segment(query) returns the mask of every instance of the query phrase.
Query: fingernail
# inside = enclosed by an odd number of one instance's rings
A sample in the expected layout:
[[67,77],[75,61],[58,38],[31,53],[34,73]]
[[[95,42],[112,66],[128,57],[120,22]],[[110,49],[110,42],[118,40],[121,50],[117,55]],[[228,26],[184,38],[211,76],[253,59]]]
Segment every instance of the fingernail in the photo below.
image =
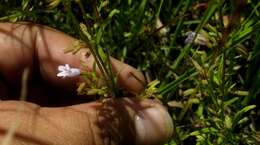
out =
[[173,132],[173,123],[171,118],[169,114],[166,109],[162,106],[160,105],[156,105],[156,106],[142,110],[142,111],[136,114],[135,119],[136,140],[136,144],[139,145],[144,145],[142,144],[149,145],[159,145],[164,143],[172,136]]

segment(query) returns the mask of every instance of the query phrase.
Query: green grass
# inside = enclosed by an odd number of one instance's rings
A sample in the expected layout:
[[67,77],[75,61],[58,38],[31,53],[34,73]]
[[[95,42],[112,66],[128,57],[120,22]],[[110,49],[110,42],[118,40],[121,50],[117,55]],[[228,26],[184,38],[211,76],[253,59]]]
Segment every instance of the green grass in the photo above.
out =
[[[0,21],[29,21],[51,26],[88,43],[97,61],[97,65],[102,71],[111,94],[119,96],[115,83],[116,74],[113,74],[107,62],[109,53],[116,58],[136,67],[144,73],[147,80],[157,80],[161,82],[150,86],[150,91],[157,95],[148,95],[148,97],[154,97],[161,100],[169,110],[175,125],[175,134],[166,145],[194,144],[199,145],[235,145],[239,144],[248,145],[260,144],[259,122],[259,115],[260,77],[260,2],[253,0],[230,1],[218,0],[205,1],[201,0],[146,0],[140,1],[102,0],[94,1],[52,0],[48,3],[37,0],[24,0],[20,2],[12,0],[6,2],[0,0]],[[194,39],[192,44],[185,44],[185,34],[190,31],[196,32],[196,36],[202,36],[207,45],[200,45],[197,39]],[[160,20],[161,26],[156,25]]]

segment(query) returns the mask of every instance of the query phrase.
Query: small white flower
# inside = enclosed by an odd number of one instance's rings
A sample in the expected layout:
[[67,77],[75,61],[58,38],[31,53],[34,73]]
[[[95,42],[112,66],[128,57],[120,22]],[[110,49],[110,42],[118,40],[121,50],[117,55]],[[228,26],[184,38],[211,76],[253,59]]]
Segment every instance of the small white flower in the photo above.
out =
[[59,65],[58,68],[59,74],[58,72],[57,77],[63,77],[61,78],[70,77],[74,77],[80,75],[81,71],[80,73],[80,69],[76,68],[72,68],[68,65],[70,64],[67,64],[63,65]]
[[192,31],[188,32],[184,35],[187,35],[187,38],[185,40],[186,45],[188,43],[192,43],[193,40],[196,34],[195,32],[190,32]]

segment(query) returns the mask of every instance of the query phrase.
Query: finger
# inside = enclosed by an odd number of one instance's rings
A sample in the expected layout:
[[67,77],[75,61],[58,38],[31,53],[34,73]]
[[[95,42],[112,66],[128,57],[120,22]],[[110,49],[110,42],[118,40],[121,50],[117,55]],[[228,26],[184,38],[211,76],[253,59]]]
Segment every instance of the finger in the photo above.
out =
[[[84,60],[88,67],[89,68],[82,68],[85,70],[93,70],[93,65],[94,59],[92,55],[86,57],[87,49],[82,50],[75,55],[69,53],[67,54],[64,53],[64,49],[69,47],[75,40],[75,39],[56,30],[43,26],[26,23],[15,24],[7,23],[1,23],[0,26],[0,45],[0,72],[10,81],[19,80],[22,71],[27,65],[31,68],[35,67],[38,65],[43,78],[52,84],[59,86],[68,86],[75,85],[79,78],[75,77],[62,79],[57,77],[57,69],[59,65],[68,64],[73,67],[80,68],[82,59]],[[142,74],[137,70],[130,66],[120,62],[112,58],[111,60],[114,70],[118,75],[119,83],[122,87],[126,88],[131,91],[139,92],[143,89],[143,85],[135,78],[138,78],[144,82],[144,78]]]
[[[144,77],[141,72],[137,70],[131,66],[126,64],[111,57],[110,59],[112,67],[114,71],[115,76],[117,77],[117,81],[120,87],[122,87],[134,93],[139,93],[144,89],[144,85],[145,81]],[[82,57],[82,60],[89,63],[86,63],[87,70],[90,71],[97,71],[100,75],[101,73],[99,69],[95,70],[93,70],[93,65],[95,61],[93,55],[91,55],[86,58]],[[80,53],[84,52],[85,51],[81,51]],[[84,56],[83,54],[82,56]]]
[[[157,102],[149,100],[141,101],[130,99],[123,99],[119,100],[107,100],[103,102],[95,102],[62,108],[41,108],[35,105],[26,103],[24,109],[21,114],[19,126],[16,130],[16,133],[12,144],[32,144],[32,142],[39,142],[43,144],[48,144],[65,145],[69,144],[100,145],[110,144],[115,145],[121,145],[119,144],[130,145],[134,144],[141,145],[159,145],[164,143],[171,137],[173,130],[173,125],[170,117],[166,110]],[[11,102],[1,102],[0,109],[0,117],[4,119],[0,119],[0,141],[4,139],[4,133],[10,126],[10,125],[14,120],[16,113],[15,109],[22,103],[13,101]]]

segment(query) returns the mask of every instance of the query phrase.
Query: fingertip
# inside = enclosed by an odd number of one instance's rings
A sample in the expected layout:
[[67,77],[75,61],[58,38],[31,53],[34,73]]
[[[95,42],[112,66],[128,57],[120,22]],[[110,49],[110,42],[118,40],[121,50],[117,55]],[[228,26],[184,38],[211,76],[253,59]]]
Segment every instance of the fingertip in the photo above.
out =
[[119,102],[121,102],[125,108],[126,112],[123,112],[127,114],[128,114],[129,120],[133,120],[132,124],[134,128],[135,140],[135,144],[138,145],[159,145],[163,144],[169,140],[172,136],[174,132],[174,124],[172,119],[169,113],[163,104],[157,100],[146,99],[128,98],[124,98],[119,100]]
[[134,68],[130,68],[128,72],[122,77],[125,77],[125,82],[126,80],[125,86],[129,88],[129,90],[134,92],[139,93],[143,91],[145,86],[145,80],[143,74],[139,71]]
[[[86,104],[82,104],[73,106],[73,108],[78,110],[82,110],[92,117],[90,121],[97,122],[93,124],[97,125],[93,133],[101,132],[110,134],[110,136],[120,136],[120,138],[113,138],[115,142],[121,139],[121,144],[151,145],[161,145],[168,141],[172,136],[174,132],[174,124],[170,115],[165,107],[159,102],[155,100],[145,99],[129,98],[111,99],[104,99],[106,100],[93,102]],[[103,141],[104,137],[99,136],[96,141]],[[112,129],[111,128],[115,131],[112,132],[106,132]],[[99,123],[102,126],[98,126]]]
[[131,66],[124,63],[113,58],[111,60],[112,65],[114,69],[118,74],[118,82],[120,86],[126,89],[131,92],[135,93],[139,93],[144,90],[145,84],[145,79],[142,73],[138,70]]
[[136,139],[136,144],[139,145],[145,144],[148,145],[156,145],[165,143],[166,141],[170,139],[173,134],[173,127],[174,125],[172,120],[168,112],[163,106],[159,105],[155,105],[154,107],[147,108],[141,111],[142,113],[136,115],[135,117],[135,121]]

